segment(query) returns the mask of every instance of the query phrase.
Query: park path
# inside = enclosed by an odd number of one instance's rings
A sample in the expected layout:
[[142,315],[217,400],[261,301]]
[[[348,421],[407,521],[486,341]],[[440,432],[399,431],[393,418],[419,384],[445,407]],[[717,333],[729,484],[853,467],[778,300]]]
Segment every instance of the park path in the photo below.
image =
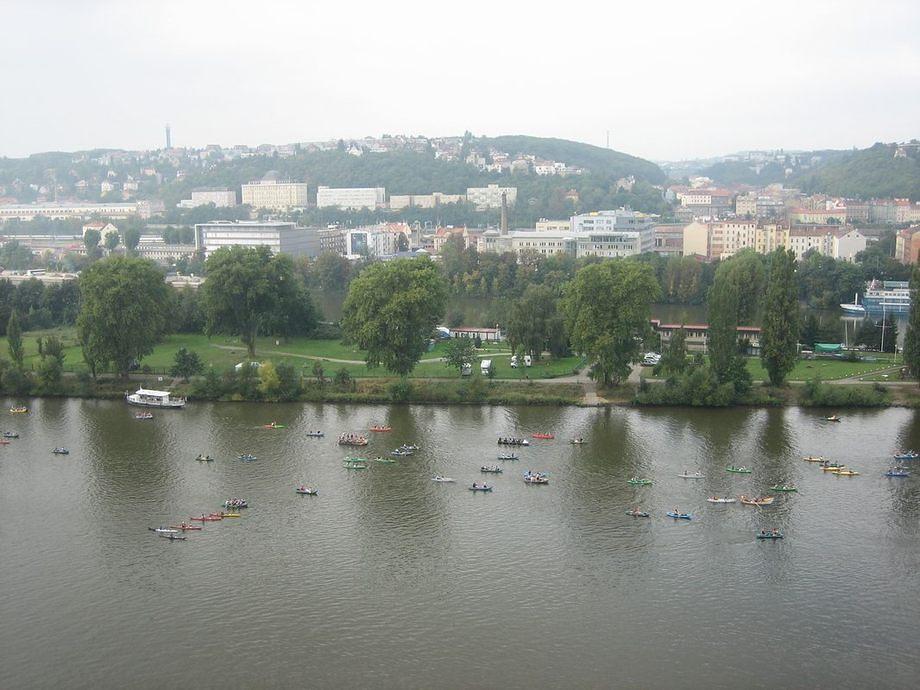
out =
[[[326,356],[287,352],[279,350],[272,350],[270,354],[313,360],[326,361],[336,363],[362,365],[366,364],[364,360],[355,360],[335,358]],[[247,348],[239,346],[223,345],[212,345],[215,347],[224,350],[232,351],[247,352]],[[510,357],[510,353],[483,353],[476,356],[481,359],[506,356]],[[424,363],[441,362],[445,361],[445,357],[436,357],[434,358],[420,359],[418,363]]]

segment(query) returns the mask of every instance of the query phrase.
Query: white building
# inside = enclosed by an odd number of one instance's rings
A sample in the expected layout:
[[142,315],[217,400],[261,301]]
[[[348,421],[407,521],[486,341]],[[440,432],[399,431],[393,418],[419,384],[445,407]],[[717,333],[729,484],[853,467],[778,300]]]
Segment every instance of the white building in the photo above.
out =
[[520,255],[527,253],[535,253],[547,256],[557,254],[567,254],[577,258],[589,256],[612,258],[634,256],[654,249],[654,229],[650,227],[642,230],[559,232],[528,230],[511,231],[503,236],[498,230],[487,230],[480,237],[476,248],[481,252],[513,252]]
[[305,183],[268,179],[242,184],[242,203],[250,205],[254,208],[260,208],[278,210],[284,210],[292,208],[305,208],[309,206],[308,193],[308,185]]
[[541,219],[535,223],[535,231],[540,232],[568,233],[572,231],[571,220],[553,220]]
[[317,228],[296,226],[293,222],[227,221],[216,221],[195,225],[195,250],[203,250],[206,257],[222,247],[236,246],[253,247],[268,246],[273,254],[282,253],[293,255],[317,256],[319,252],[319,234]]
[[202,188],[191,191],[191,199],[181,200],[178,205],[181,208],[192,208],[205,205],[212,204],[216,207],[233,207],[237,205],[236,191],[224,188]]
[[22,204],[0,205],[0,221],[15,219],[26,221],[39,217],[54,219],[64,219],[77,218],[88,219],[94,216],[119,219],[127,218],[136,214],[144,217],[141,207],[142,202],[134,203],[93,203],[76,202],[68,203]]
[[390,195],[389,208],[392,210],[398,210],[410,207],[427,208],[434,208],[440,205],[450,204],[462,202],[467,198],[462,194],[446,194],[439,192],[435,192],[431,194],[419,195]]
[[471,203],[475,204],[477,208],[500,208],[502,204],[502,195],[505,194],[507,205],[511,206],[515,204],[517,196],[517,187],[501,187],[497,184],[490,184],[484,188],[468,188],[466,194],[467,200]]
[[363,227],[348,231],[345,238],[345,255],[349,257],[369,257],[380,258],[395,255],[401,248],[408,249],[411,230],[407,224],[401,223],[390,223],[373,226]]
[[317,208],[337,207],[344,209],[374,209],[385,206],[386,200],[386,193],[384,187],[368,188],[334,188],[319,186],[317,193]]
[[[597,248],[598,253],[583,254],[594,256],[621,256],[654,251],[655,242],[654,235],[655,217],[644,213],[623,209],[592,212],[571,217],[571,231],[577,235],[591,232],[596,239],[593,243],[606,248]],[[626,250],[626,246],[633,247],[628,254],[618,253]]]
[[114,224],[105,222],[93,222],[82,225],[82,234],[84,239],[88,230],[95,230],[99,232],[101,245],[105,243],[106,237],[111,234],[118,235],[119,233],[118,229]]

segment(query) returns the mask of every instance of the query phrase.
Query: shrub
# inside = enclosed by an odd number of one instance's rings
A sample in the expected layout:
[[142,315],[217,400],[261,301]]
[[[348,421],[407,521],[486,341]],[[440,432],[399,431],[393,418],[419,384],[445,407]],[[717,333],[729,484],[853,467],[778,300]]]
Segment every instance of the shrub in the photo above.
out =
[[390,399],[395,402],[406,402],[412,397],[413,389],[412,384],[406,379],[400,379],[390,383],[387,387],[387,393]]
[[816,407],[878,407],[887,405],[890,401],[889,393],[883,386],[839,385],[833,385],[825,384],[817,377],[805,383],[803,387],[800,402],[803,406]]

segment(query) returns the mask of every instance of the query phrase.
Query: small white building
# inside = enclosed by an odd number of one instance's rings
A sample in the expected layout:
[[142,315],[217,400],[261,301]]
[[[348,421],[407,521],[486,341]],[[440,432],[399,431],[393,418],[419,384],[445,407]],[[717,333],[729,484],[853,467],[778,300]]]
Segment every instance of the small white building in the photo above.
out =
[[96,222],[87,223],[82,226],[82,234],[85,239],[86,233],[90,230],[95,230],[99,232],[100,236],[100,244],[104,244],[107,236],[111,234],[119,235],[118,227],[111,223],[98,221]]
[[504,338],[499,328],[460,327],[448,329],[452,338],[474,338],[478,336],[483,342],[499,342]]

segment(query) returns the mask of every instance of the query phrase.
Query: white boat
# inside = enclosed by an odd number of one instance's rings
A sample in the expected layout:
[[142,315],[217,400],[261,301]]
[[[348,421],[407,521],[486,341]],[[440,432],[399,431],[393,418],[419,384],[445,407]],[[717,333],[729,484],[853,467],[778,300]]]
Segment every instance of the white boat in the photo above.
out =
[[735,503],[737,499],[731,498],[723,498],[711,497],[706,499],[708,502],[718,504],[726,504]]
[[676,475],[681,478],[692,479],[701,479],[705,477],[700,472],[690,473],[685,472]]
[[440,475],[437,475],[432,478],[432,481],[442,483],[448,483],[455,482],[455,479],[448,477],[444,477]]
[[135,393],[126,395],[126,399],[129,404],[145,407],[168,408],[181,408],[185,406],[186,402],[186,398],[173,398],[168,391],[161,391],[139,388]]
[[858,293],[856,293],[854,297],[854,303],[842,303],[838,305],[842,310],[850,314],[859,315],[866,315],[866,308],[858,302]]

